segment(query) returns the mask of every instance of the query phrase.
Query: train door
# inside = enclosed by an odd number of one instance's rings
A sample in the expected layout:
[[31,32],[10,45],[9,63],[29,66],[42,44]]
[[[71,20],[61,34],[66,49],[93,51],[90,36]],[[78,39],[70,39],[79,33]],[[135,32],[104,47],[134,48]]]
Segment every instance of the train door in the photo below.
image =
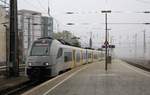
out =
[[64,70],[64,58],[63,60],[64,57],[63,52],[66,51],[62,48],[59,48],[58,51],[56,59],[56,64],[57,62],[56,67],[56,71],[58,72]]
[[86,57],[85,58],[87,64],[88,62],[88,52],[86,48]]
[[93,63],[94,54],[92,50],[91,57]]
[[81,58],[80,63],[82,66],[83,62],[83,51],[81,49],[80,56],[80,60]]
[[76,65],[76,59],[75,54],[76,56],[75,51],[73,48],[72,53],[72,63],[71,68],[74,68]]

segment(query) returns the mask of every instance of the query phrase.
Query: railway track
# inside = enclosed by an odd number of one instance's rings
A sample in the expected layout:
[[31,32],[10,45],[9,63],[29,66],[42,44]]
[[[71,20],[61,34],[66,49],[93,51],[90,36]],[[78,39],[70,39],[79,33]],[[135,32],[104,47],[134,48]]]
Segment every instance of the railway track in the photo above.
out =
[[121,59],[124,61],[131,65],[132,65],[139,68],[147,71],[150,72],[150,68],[148,67],[146,67],[140,64],[138,64],[132,61]]
[[[2,91],[0,91],[0,95],[20,95],[29,90],[45,82],[54,78],[56,77],[50,77],[45,79],[32,81],[31,80],[27,81],[12,88],[9,88]],[[67,73],[69,71],[71,71],[69,69],[65,71],[59,74],[59,75]]]
[[23,83],[18,85],[11,88],[10,88],[0,91],[0,95],[19,95],[29,90],[30,89],[31,89],[36,86],[46,81],[47,80],[42,80],[32,81],[28,80],[30,81],[27,81]]
[[[36,86],[46,81],[47,80],[49,79],[45,79],[43,80],[38,80],[34,81],[28,80],[22,83],[12,87],[0,90],[0,95],[19,95],[29,90],[30,89],[31,89]],[[0,66],[0,75],[4,75],[6,72],[7,67],[5,66]],[[20,72],[24,72],[25,69],[25,65],[20,65],[19,68]]]

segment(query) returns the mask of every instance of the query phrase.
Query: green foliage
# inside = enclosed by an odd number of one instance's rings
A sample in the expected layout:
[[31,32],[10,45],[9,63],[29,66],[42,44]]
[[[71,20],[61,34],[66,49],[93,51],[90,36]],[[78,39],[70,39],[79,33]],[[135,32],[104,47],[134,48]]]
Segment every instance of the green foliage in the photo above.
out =
[[62,32],[53,33],[53,38],[58,39],[62,39],[67,42],[75,46],[76,46],[80,47],[81,45],[80,46],[79,38],[73,35],[70,31],[65,30]]

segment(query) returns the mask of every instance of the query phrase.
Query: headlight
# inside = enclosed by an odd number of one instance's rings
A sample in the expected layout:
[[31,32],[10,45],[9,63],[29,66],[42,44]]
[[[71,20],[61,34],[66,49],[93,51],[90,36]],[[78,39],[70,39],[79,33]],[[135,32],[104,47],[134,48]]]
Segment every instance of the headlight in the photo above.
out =
[[43,64],[47,66],[50,64],[47,62],[45,63]]
[[31,64],[33,63],[28,63],[29,66],[33,65]]

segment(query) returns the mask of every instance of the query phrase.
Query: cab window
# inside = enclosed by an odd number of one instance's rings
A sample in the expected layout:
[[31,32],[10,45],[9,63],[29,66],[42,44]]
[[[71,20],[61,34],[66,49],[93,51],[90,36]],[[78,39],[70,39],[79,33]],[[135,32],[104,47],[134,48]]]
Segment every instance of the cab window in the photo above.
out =
[[57,54],[57,58],[61,57],[63,53],[63,49],[61,48],[60,47]]

